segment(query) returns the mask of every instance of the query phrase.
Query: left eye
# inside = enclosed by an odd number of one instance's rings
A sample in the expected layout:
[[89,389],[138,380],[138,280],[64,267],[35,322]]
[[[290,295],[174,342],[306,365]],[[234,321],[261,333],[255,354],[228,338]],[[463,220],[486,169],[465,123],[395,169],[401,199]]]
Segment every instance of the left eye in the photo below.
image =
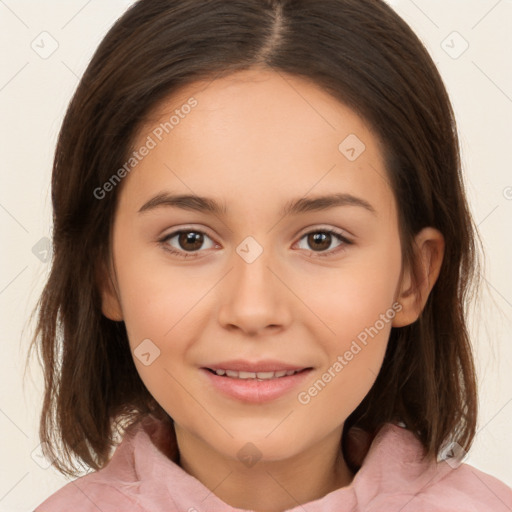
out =
[[[316,244],[316,248],[312,252],[318,253],[317,256],[323,257],[332,255],[342,250],[346,249],[346,245],[353,243],[340,233],[331,229],[321,229],[307,233],[301,237],[301,240],[306,238],[308,244],[312,244],[313,248]],[[331,245],[333,237],[337,239],[341,243],[333,250],[326,251],[322,250]]]
[[[207,234],[199,230],[187,229],[189,230],[182,230],[171,233],[160,240],[166,250],[173,254],[183,258],[193,257],[197,257],[199,252],[205,242],[205,238],[211,241],[210,249],[216,245]],[[328,256],[346,249],[346,246],[353,243],[340,233],[331,229],[319,229],[307,233],[302,236],[299,241],[306,239],[306,243],[311,245],[313,249],[304,248],[321,257]],[[341,243],[335,249],[327,250],[331,245],[333,241],[333,237]],[[171,241],[176,238],[178,242],[178,247],[173,246]]]

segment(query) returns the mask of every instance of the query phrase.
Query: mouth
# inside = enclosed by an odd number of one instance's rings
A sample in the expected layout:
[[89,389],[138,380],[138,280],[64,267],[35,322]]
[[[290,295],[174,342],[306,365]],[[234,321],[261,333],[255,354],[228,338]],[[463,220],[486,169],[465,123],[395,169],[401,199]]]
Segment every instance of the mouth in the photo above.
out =
[[303,385],[313,371],[314,367],[281,369],[272,370],[268,368],[262,371],[235,370],[231,369],[202,367],[201,371],[206,378],[204,382],[210,388],[230,399],[247,404],[257,404],[268,403],[288,395],[295,389]]
[[298,370],[263,371],[262,372],[258,372],[238,371],[226,369],[221,369],[203,368],[211,373],[221,377],[244,380],[255,380],[260,381],[276,379],[290,376],[312,370],[312,366]]

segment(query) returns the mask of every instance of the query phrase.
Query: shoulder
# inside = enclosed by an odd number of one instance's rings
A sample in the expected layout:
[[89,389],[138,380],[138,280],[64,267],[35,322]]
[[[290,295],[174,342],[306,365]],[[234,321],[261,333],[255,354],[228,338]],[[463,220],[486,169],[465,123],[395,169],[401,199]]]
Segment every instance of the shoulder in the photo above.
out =
[[434,495],[448,505],[451,504],[453,510],[473,510],[481,512],[487,511],[491,512],[512,511],[512,489],[498,479],[468,464],[450,466],[446,460],[437,464],[437,474],[442,475],[439,479],[434,478],[434,482],[425,494],[426,497]]
[[138,512],[144,511],[137,503],[133,495],[134,486],[133,469],[131,460],[132,442],[128,435],[116,449],[112,458],[104,467],[96,471],[92,471],[69,482],[55,492],[36,508],[34,512],[61,512],[73,510],[79,512],[109,512],[123,510]]
[[35,509],[34,512],[68,512],[72,510],[79,512],[98,512],[99,509],[103,512],[110,512],[122,510],[129,510],[135,512],[144,512],[144,509],[139,506],[118,483],[110,483],[97,478],[98,473],[91,473],[70,482],[65,485],[50,496]]
[[161,482],[157,467],[162,466],[161,460],[170,463],[153,442],[165,440],[166,426],[151,416],[127,430],[108,463],[102,468],[84,475],[68,483],[58,490],[37,507],[33,512],[67,512],[71,510],[79,512],[116,512],[120,511],[141,512],[148,510],[159,510],[159,499],[161,502]]
[[363,504],[372,510],[398,509],[404,512],[420,512],[434,510],[441,512],[463,511],[468,512],[512,512],[512,489],[498,479],[468,464],[462,464],[454,457],[438,461],[424,457],[422,445],[412,432],[396,425],[386,424],[379,433],[372,444],[361,469],[354,479],[354,483],[358,490]]

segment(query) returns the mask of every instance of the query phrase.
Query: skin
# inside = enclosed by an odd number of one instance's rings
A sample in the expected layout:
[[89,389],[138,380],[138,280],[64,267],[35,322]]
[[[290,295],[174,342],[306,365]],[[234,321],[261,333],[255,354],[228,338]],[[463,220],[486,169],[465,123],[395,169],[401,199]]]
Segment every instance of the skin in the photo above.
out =
[[[140,147],[154,128],[193,95],[199,104],[151,151],[123,181],[113,227],[111,276],[102,281],[103,312],[109,319],[125,321],[132,351],[146,338],[159,348],[161,354],[147,367],[135,356],[136,368],[149,391],[174,420],[182,467],[229,505],[261,511],[281,511],[319,498],[350,483],[353,477],[339,448],[344,421],[368,393],[381,367],[391,327],[400,327],[416,321],[438,276],[444,249],[442,234],[428,227],[416,235],[420,286],[414,287],[410,270],[402,267],[396,202],[387,180],[379,140],[360,117],[310,82],[265,70],[253,69],[213,81],[189,85],[165,101],[140,130],[133,148]],[[256,405],[234,400],[213,389],[198,368],[210,363],[235,358],[250,359],[272,358],[314,369],[305,385],[273,401]],[[372,325],[395,303],[402,308],[307,405],[299,403],[296,394],[309,388],[351,345],[361,331]],[[335,192],[350,193],[371,203],[376,215],[359,206],[342,206],[282,218],[278,210],[289,200]],[[226,205],[229,212],[223,216],[162,205],[139,214],[139,209],[150,199],[163,192],[208,196]],[[350,134],[355,134],[367,148],[354,162],[347,159],[337,147]],[[248,235],[255,239],[264,252],[250,264],[235,251]],[[163,237],[183,228],[206,233],[202,245],[173,238],[162,242]],[[322,246],[304,235],[328,228],[336,229],[354,243],[345,244],[332,235]],[[250,441],[261,453],[261,459],[249,468],[236,453]],[[169,253],[164,246],[189,254],[185,259]]]

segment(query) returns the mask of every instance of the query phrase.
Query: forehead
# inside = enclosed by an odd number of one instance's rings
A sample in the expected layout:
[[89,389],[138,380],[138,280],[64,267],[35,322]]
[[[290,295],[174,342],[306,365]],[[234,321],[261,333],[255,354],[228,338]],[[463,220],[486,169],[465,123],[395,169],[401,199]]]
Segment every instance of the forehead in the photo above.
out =
[[259,198],[258,208],[263,208],[266,203],[283,203],[282,198],[336,192],[345,192],[364,196],[379,209],[391,209],[393,201],[386,174],[380,142],[369,126],[353,111],[313,83],[290,75],[263,70],[246,70],[219,79],[188,84],[162,102],[148,117],[138,133],[132,149],[137,150],[151,137],[155,145],[128,176],[130,195],[140,202],[150,194],[170,190],[218,198],[219,202],[244,204],[251,197]]

